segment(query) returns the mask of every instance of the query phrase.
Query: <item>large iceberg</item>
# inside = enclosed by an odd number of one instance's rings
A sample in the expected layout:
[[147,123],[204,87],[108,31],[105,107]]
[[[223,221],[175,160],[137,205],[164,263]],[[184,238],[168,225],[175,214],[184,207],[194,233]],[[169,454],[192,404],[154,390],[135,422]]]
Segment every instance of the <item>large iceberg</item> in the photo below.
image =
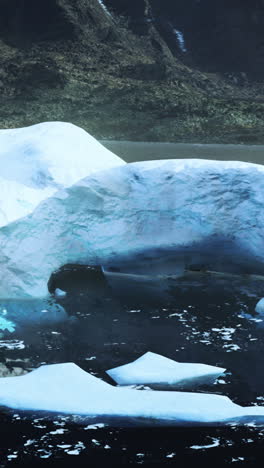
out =
[[147,352],[142,356],[131,363],[115,368],[108,370],[107,373],[116,383],[122,386],[127,385],[149,385],[153,387],[178,387],[182,388],[190,386],[192,387],[207,384],[213,384],[218,377],[225,372],[224,368],[217,367],[199,363],[182,363],[151,352]]
[[241,424],[249,422],[264,424],[264,408],[258,407],[242,407],[234,403],[227,397],[213,394],[163,391],[142,391],[118,387],[114,387],[87,373],[73,363],[60,364],[43,366],[23,376],[0,378],[0,405],[22,410],[42,410],[50,412],[61,412],[71,414],[78,414],[98,418],[116,418],[140,424],[157,422],[164,425],[211,425],[235,423]]
[[204,270],[234,273],[264,275],[264,166],[239,162],[226,162],[202,160],[164,160],[129,164],[96,173],[55,194],[40,204],[31,215],[0,229],[0,297],[33,297],[48,295],[47,283],[52,273],[66,264],[103,265],[106,271],[117,271],[137,274],[144,272],[157,276],[162,270],[168,274],[182,274],[187,270]]
[[113,167],[124,164],[122,160],[104,147],[90,135],[82,129],[72,124],[63,122],[47,122],[24,128],[0,130],[0,227],[30,213],[39,202],[50,196],[59,189],[70,185],[96,171]]

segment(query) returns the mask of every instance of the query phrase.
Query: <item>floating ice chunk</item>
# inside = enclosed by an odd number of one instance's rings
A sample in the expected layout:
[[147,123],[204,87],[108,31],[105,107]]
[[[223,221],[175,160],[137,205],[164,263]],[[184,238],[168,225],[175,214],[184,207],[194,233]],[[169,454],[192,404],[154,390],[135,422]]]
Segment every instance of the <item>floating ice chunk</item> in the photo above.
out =
[[9,350],[21,350],[25,348],[25,346],[24,341],[14,340],[0,340],[0,349],[3,348]]
[[3,226],[31,212],[41,201],[55,193],[60,188],[69,186],[90,174],[97,171],[124,164],[122,160],[104,147],[90,135],[82,129],[72,124],[63,122],[46,122],[28,127],[16,129],[0,130],[0,226]]
[[102,417],[123,419],[138,424],[143,420],[150,425],[156,420],[162,425],[189,425],[202,424],[209,425],[224,424],[232,422],[241,423],[255,423],[264,424],[264,407],[242,407],[233,403],[230,399],[224,396],[210,394],[167,391],[142,391],[126,389],[121,387],[114,387],[84,371],[72,363],[66,363],[44,366],[21,377],[9,377],[0,379],[0,405],[22,410],[42,410],[52,412],[61,412],[69,414],[78,414],[93,417],[97,417],[100,421]]
[[220,445],[220,440],[216,438],[213,438],[212,441],[212,443],[207,445],[194,445],[189,448],[196,450],[207,449],[217,447]]
[[0,315],[0,331],[7,331],[11,333],[13,333],[15,330],[16,326],[12,321],[8,320],[4,317]]
[[260,314],[264,314],[264,298],[261,298],[256,305],[255,309],[255,313],[256,312]]
[[118,385],[136,385],[167,386],[181,387],[194,386],[205,384],[213,384],[217,378],[225,372],[225,369],[203,364],[185,363],[177,362],[160,355],[150,352],[148,352],[133,362],[107,371],[107,373]]
[[58,297],[65,297],[67,294],[68,293],[64,291],[59,288],[56,288],[55,291],[55,296]]

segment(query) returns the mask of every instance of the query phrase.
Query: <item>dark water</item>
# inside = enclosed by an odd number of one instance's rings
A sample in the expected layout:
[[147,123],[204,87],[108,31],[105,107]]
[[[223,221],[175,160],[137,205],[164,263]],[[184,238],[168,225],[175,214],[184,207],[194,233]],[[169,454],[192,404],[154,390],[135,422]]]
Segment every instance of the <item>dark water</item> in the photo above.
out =
[[[0,343],[1,362],[15,373],[22,369],[27,371],[44,363],[74,362],[87,371],[110,382],[105,373],[107,369],[133,360],[149,350],[180,361],[207,363],[227,368],[227,373],[212,387],[204,387],[199,390],[227,395],[241,405],[264,405],[264,320],[254,312],[255,304],[263,293],[263,279],[257,278],[228,276],[205,273],[190,273],[179,281],[172,278],[141,279],[137,277],[112,274],[105,279],[97,274],[89,277],[76,272],[71,274],[56,285],[67,287],[68,295],[59,301],[68,313],[51,326],[36,322],[31,326],[22,319],[14,332],[5,332]],[[232,464],[256,466],[261,463],[263,450],[264,429],[252,426],[220,428],[199,428],[121,427],[101,420],[83,421],[78,416],[48,415],[41,413],[26,413],[1,408],[1,466],[69,466],[73,463],[79,466],[134,466],[142,464],[149,466],[193,466],[198,463],[220,466]]]

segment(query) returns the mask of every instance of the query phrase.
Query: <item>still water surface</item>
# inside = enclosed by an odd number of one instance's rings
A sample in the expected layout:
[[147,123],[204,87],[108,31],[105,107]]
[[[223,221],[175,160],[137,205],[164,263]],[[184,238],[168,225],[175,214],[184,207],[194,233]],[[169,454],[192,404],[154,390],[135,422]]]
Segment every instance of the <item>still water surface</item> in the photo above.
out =
[[230,144],[226,145],[216,144],[194,144],[172,143],[133,142],[123,141],[103,141],[102,143],[109,149],[121,157],[127,162],[131,162],[158,159],[176,159],[195,158],[219,160],[235,160],[260,164],[264,164],[264,145],[234,145]]
[[[58,285],[68,290],[68,297],[58,300],[67,312],[51,324],[35,320],[31,326],[24,316],[30,314],[30,305],[25,303],[15,330],[2,332],[0,343],[0,361],[11,374],[28,371],[44,364],[72,361],[85,370],[109,382],[104,370],[132,361],[147,351],[152,351],[176,360],[186,362],[199,362],[226,367],[227,373],[212,387],[202,387],[200,391],[213,392],[228,396],[241,405],[264,405],[264,318],[254,312],[256,302],[263,296],[264,282],[262,278],[228,276],[205,273],[191,273],[180,281],[168,276],[154,280],[150,278],[121,277],[115,273],[105,278],[98,274],[75,271],[58,280]],[[82,421],[76,416],[58,415],[51,417],[41,413],[26,413],[1,408],[0,466],[43,466],[62,467],[76,465],[81,466],[174,466],[187,467],[202,464],[206,466],[260,466],[263,458],[264,429],[249,425],[242,428],[234,426],[223,428],[173,428],[120,426],[112,421]],[[119,143],[111,142],[106,145],[128,161],[164,157],[204,157],[247,160],[262,162],[262,147],[225,147],[225,156],[221,145],[177,145],[165,144]],[[10,310],[21,309],[21,303],[10,305]]]

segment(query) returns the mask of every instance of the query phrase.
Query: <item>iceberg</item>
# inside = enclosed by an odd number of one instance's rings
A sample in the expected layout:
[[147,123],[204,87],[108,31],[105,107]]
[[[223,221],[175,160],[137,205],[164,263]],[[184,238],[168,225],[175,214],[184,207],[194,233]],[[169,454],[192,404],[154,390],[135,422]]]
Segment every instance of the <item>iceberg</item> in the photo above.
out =
[[63,122],[47,122],[23,128],[0,130],[0,226],[3,226],[30,213],[41,201],[55,193],[59,189],[70,185],[96,171],[125,164],[122,160],[104,147],[90,135],[82,129],[72,124]]
[[51,197],[41,202],[30,215],[0,229],[0,297],[42,297],[48,294],[47,284],[52,273],[69,264],[92,265],[102,265],[106,271],[117,271],[122,273],[159,275],[161,273],[179,276],[186,271],[210,271],[234,274],[264,275],[264,166],[249,163],[195,160],[167,160],[142,162],[124,165],[94,173],[71,186],[58,191]]
[[113,386],[87,373],[73,363],[63,363],[43,366],[23,376],[0,378],[0,404],[17,410],[34,410],[75,414],[97,418],[118,418],[129,423],[171,425],[221,425],[233,423],[242,424],[250,422],[264,424],[264,408],[255,406],[251,407],[242,407],[234,403],[227,397],[213,394],[181,392],[171,391],[142,391]]
[[205,384],[209,385],[214,383],[217,378],[224,373],[226,369],[204,364],[186,363],[178,362],[160,355],[151,352],[147,352],[142,356],[131,363],[106,371],[106,372],[117,384],[122,386],[127,385],[147,385],[152,387],[178,387],[182,388],[198,386]]

